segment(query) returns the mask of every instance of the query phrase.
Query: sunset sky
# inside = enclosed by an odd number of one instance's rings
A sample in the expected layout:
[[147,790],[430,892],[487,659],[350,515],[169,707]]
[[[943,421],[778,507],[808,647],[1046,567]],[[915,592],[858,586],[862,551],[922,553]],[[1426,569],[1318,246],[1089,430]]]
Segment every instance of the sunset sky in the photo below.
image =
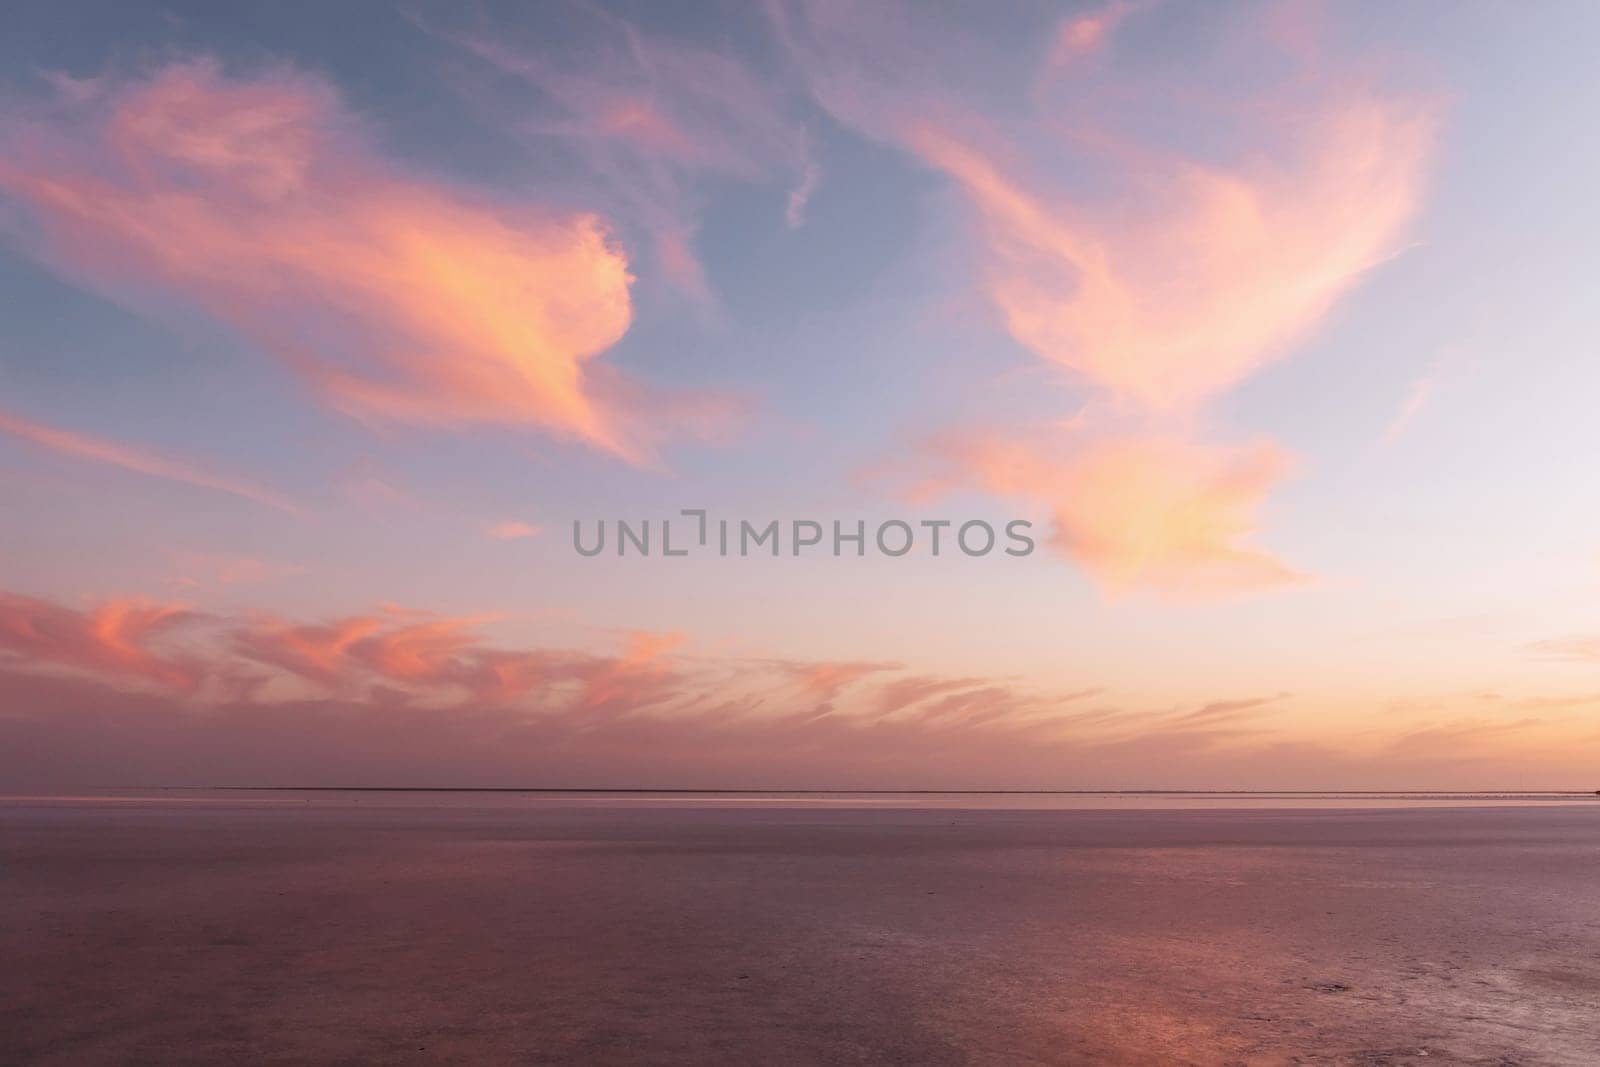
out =
[[[232,4],[23,2],[8,7],[0,71],[0,787],[180,784],[913,788],[1600,788],[1600,228],[1595,5],[1046,3],[990,4]],[[735,520],[1031,519],[1040,549],[1030,556],[584,558],[572,549],[573,520],[671,518],[687,507]]]

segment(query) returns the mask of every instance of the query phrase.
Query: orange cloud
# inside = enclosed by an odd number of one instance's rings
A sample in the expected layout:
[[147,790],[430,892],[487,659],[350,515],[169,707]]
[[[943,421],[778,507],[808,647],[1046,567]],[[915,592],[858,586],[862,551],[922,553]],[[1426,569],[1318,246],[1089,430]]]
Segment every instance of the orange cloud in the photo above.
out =
[[126,599],[109,600],[88,614],[38,599],[0,592],[0,651],[29,661],[56,664],[147,682],[188,692],[197,686],[204,672],[196,662],[177,656],[159,654],[150,647],[153,640],[195,616],[179,605],[150,603]]
[[109,465],[149,476],[226,493],[296,515],[299,509],[281,496],[243,481],[220,476],[183,461],[159,456],[100,438],[70,432],[0,412],[0,431],[41,447],[77,458]]
[[173,290],[260,342],[314,382],[333,406],[365,418],[454,426],[481,423],[537,428],[633,459],[646,459],[660,431],[643,409],[616,400],[640,389],[594,361],[627,332],[631,319],[629,263],[598,216],[494,203],[407,173],[375,152],[360,123],[323,81],[285,69],[246,79],[227,77],[210,61],[172,64],[146,81],[102,91],[89,102],[69,101],[47,117],[7,124],[0,189],[33,212],[45,239],[44,255],[65,269],[117,293]]
[[[1064,456],[1051,455],[1048,442],[998,438],[945,439],[938,447],[956,472],[952,481],[1038,502],[1048,507],[1056,523],[1050,543],[1080,563],[1111,596],[1140,588],[1168,594],[1201,595],[1254,591],[1303,582],[1307,578],[1249,542],[1256,531],[1256,515],[1271,487],[1290,470],[1287,455],[1269,442],[1227,447],[1197,444],[1178,437],[1144,436],[1091,440]],[[948,483],[933,482],[924,491],[951,487]]]

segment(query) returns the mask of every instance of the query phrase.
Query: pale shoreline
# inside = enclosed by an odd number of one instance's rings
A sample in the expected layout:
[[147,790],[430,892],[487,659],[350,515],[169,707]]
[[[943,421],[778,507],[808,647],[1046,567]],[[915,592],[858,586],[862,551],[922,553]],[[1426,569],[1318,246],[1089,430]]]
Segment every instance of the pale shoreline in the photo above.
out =
[[490,795],[210,795],[0,799],[0,1034],[10,1062],[50,1064],[173,1063],[1397,1063],[1576,1064],[1600,1062],[1592,1015],[1600,994],[1600,808],[1537,799],[1475,807],[1092,809],[844,802],[739,803],[715,796],[685,803],[635,795],[524,798]]

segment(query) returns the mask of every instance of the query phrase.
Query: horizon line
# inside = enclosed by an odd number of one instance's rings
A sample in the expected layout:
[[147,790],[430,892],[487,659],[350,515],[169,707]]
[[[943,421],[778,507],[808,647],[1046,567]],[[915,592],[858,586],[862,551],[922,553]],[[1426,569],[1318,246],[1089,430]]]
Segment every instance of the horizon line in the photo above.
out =
[[270,785],[122,785],[79,788],[217,791],[367,792],[634,794],[726,794],[737,795],[782,794],[821,795],[844,794],[890,795],[1119,795],[1130,796],[1195,795],[1271,795],[1304,796],[1332,795],[1439,796],[1514,795],[1533,796],[1600,796],[1600,789],[1199,789],[1168,788],[1096,789],[1030,789],[1008,788],[983,789],[913,788],[898,789],[878,788],[682,787],[430,786]]

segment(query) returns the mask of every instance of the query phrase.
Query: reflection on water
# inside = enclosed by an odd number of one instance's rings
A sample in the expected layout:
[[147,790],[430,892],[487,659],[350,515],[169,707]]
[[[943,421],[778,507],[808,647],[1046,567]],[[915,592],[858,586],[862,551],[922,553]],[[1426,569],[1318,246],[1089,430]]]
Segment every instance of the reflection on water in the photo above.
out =
[[0,799],[0,1023],[8,1063],[703,1063],[1128,1064],[1600,1065],[1594,1006],[1600,1002],[1600,804],[1579,794],[1301,793],[1162,794],[644,793],[208,790],[92,790],[69,797]]
[[1523,792],[1244,791],[1230,792],[1138,791],[994,791],[786,791],[336,788],[169,788],[84,789],[68,794],[15,794],[0,796],[2,804],[135,804],[146,802],[177,803],[401,807],[542,808],[672,808],[804,807],[1002,810],[1186,810],[1377,809],[1546,805],[1600,805],[1600,794],[1573,791]]

